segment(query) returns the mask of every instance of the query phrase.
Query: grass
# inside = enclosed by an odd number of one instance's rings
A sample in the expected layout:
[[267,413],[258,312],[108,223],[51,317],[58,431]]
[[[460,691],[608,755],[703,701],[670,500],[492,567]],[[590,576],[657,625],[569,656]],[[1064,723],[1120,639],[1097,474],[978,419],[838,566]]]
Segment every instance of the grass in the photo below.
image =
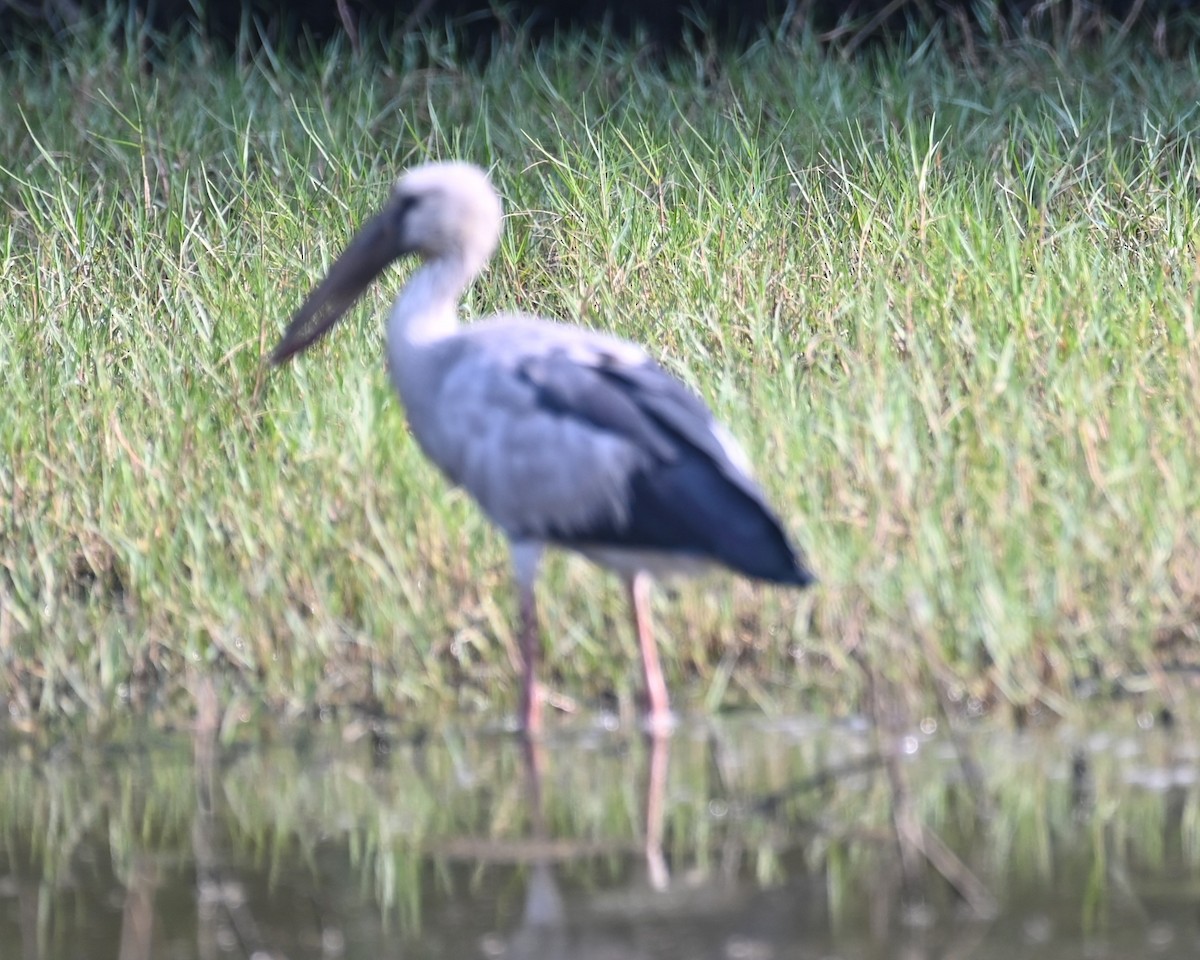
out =
[[[486,67],[470,66],[446,38],[426,33],[353,59],[339,43],[289,63],[270,50],[230,59],[183,40],[148,75],[92,23],[46,60],[15,51],[0,64],[0,369],[4,370],[0,447],[0,689],[15,717],[186,716],[188,677],[210,673],[248,714],[359,706],[430,719],[454,710],[495,714],[516,703],[512,604],[503,542],[463,495],[451,492],[415,448],[383,373],[380,317],[403,275],[394,272],[326,345],[282,372],[268,373],[262,360],[292,310],[405,165],[456,156],[491,166],[510,218],[499,256],[465,303],[467,315],[517,307],[574,319],[642,341],[700,390],[746,445],[770,495],[823,581],[802,597],[726,580],[685,587],[658,605],[668,679],[685,707],[854,710],[863,703],[862,655],[884,681],[924,708],[938,691],[955,703],[1067,711],[1082,693],[1131,689],[1147,677],[1170,699],[1169,667],[1186,654],[1200,609],[1200,357],[1194,315],[1200,272],[1197,250],[1197,64],[1159,61],[1132,41],[1068,53],[1027,39],[994,44],[965,66],[933,42],[837,60],[810,43],[770,39],[720,59],[698,52],[657,64],[635,46],[596,36],[498,49]],[[630,700],[637,674],[620,590],[581,561],[552,562],[542,592],[551,686],[587,705],[606,693]]]

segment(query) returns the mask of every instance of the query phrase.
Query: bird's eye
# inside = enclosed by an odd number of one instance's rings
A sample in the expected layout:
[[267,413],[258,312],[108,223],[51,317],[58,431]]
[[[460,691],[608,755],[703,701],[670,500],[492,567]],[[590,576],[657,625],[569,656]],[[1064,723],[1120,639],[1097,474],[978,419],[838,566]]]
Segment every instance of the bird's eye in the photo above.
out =
[[417,204],[419,197],[412,195],[407,195],[400,198],[395,214],[397,226],[402,226],[406,218]]

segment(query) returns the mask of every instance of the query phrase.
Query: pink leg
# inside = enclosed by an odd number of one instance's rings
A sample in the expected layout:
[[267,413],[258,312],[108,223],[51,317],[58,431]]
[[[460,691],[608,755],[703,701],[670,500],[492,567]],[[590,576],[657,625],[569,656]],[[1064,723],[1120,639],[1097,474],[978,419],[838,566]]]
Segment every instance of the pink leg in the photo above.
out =
[[669,760],[669,738],[661,732],[653,731],[649,734],[650,748],[646,797],[645,851],[648,877],[652,890],[661,891],[668,889],[670,879],[669,872],[663,851],[663,843],[665,812],[665,792]]
[[542,548],[537,542],[523,541],[510,544],[519,606],[519,638],[522,660],[522,687],[519,722],[526,736],[539,737],[541,728],[541,694],[536,679],[540,650],[540,639],[534,589]]
[[535,738],[527,736],[522,738],[521,744],[532,816],[532,824],[535,838],[543,839],[547,836],[543,814],[542,796],[543,772],[545,767],[544,746]]
[[650,617],[650,579],[647,573],[636,573],[628,584],[635,628],[641,653],[648,705],[647,723],[652,730],[661,730],[669,728],[671,719],[668,695],[659,660]]
[[541,728],[541,695],[536,678],[540,649],[540,641],[535,600],[533,590],[522,584],[520,588],[520,641],[523,664],[522,690],[520,716],[522,730],[529,736],[539,736]]

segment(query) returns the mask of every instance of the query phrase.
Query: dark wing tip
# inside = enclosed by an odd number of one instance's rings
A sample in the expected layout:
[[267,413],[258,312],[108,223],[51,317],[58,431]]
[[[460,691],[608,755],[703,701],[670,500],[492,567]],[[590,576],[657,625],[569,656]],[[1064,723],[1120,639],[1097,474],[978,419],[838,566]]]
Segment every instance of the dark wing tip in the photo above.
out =
[[764,510],[762,518],[766,523],[758,532],[756,546],[745,544],[740,551],[721,559],[735,570],[753,578],[772,583],[804,589],[818,583],[818,578],[808,566],[804,554],[792,545],[776,519],[770,512]]
[[802,589],[820,584],[819,578],[809,569],[805,566],[802,560],[795,558],[793,568],[785,578],[781,578],[778,582],[784,585],[797,587]]
[[778,571],[781,575],[770,579],[783,585],[802,589],[819,584],[819,579],[809,566],[806,552],[794,545],[784,531],[781,523],[772,515],[778,535],[778,545],[783,548],[783,560],[782,569]]

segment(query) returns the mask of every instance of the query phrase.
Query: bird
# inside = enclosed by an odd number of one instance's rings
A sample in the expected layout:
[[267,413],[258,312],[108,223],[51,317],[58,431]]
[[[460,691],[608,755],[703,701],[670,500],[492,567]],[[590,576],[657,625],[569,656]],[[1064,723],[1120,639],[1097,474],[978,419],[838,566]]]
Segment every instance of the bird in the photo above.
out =
[[279,367],[324,336],[391,263],[413,255],[421,261],[395,298],[386,322],[387,368],[418,446],[452,484],[465,489],[508,541],[517,596],[522,680],[518,723],[527,736],[541,735],[543,695],[538,682],[541,641],[534,591],[540,562],[547,547],[573,551],[621,576],[627,591],[644,674],[647,729],[661,732],[674,724],[651,621],[651,579],[724,567],[752,579],[801,588],[817,581],[803,553],[793,545],[762,491],[740,446],[696,393],[633,342],[603,332],[529,314],[501,314],[462,325],[458,305],[465,290],[481,274],[499,245],[504,219],[502,203],[485,170],[466,161],[441,161],[408,168],[395,182],[381,210],[364,224],[293,315],[268,360]]

